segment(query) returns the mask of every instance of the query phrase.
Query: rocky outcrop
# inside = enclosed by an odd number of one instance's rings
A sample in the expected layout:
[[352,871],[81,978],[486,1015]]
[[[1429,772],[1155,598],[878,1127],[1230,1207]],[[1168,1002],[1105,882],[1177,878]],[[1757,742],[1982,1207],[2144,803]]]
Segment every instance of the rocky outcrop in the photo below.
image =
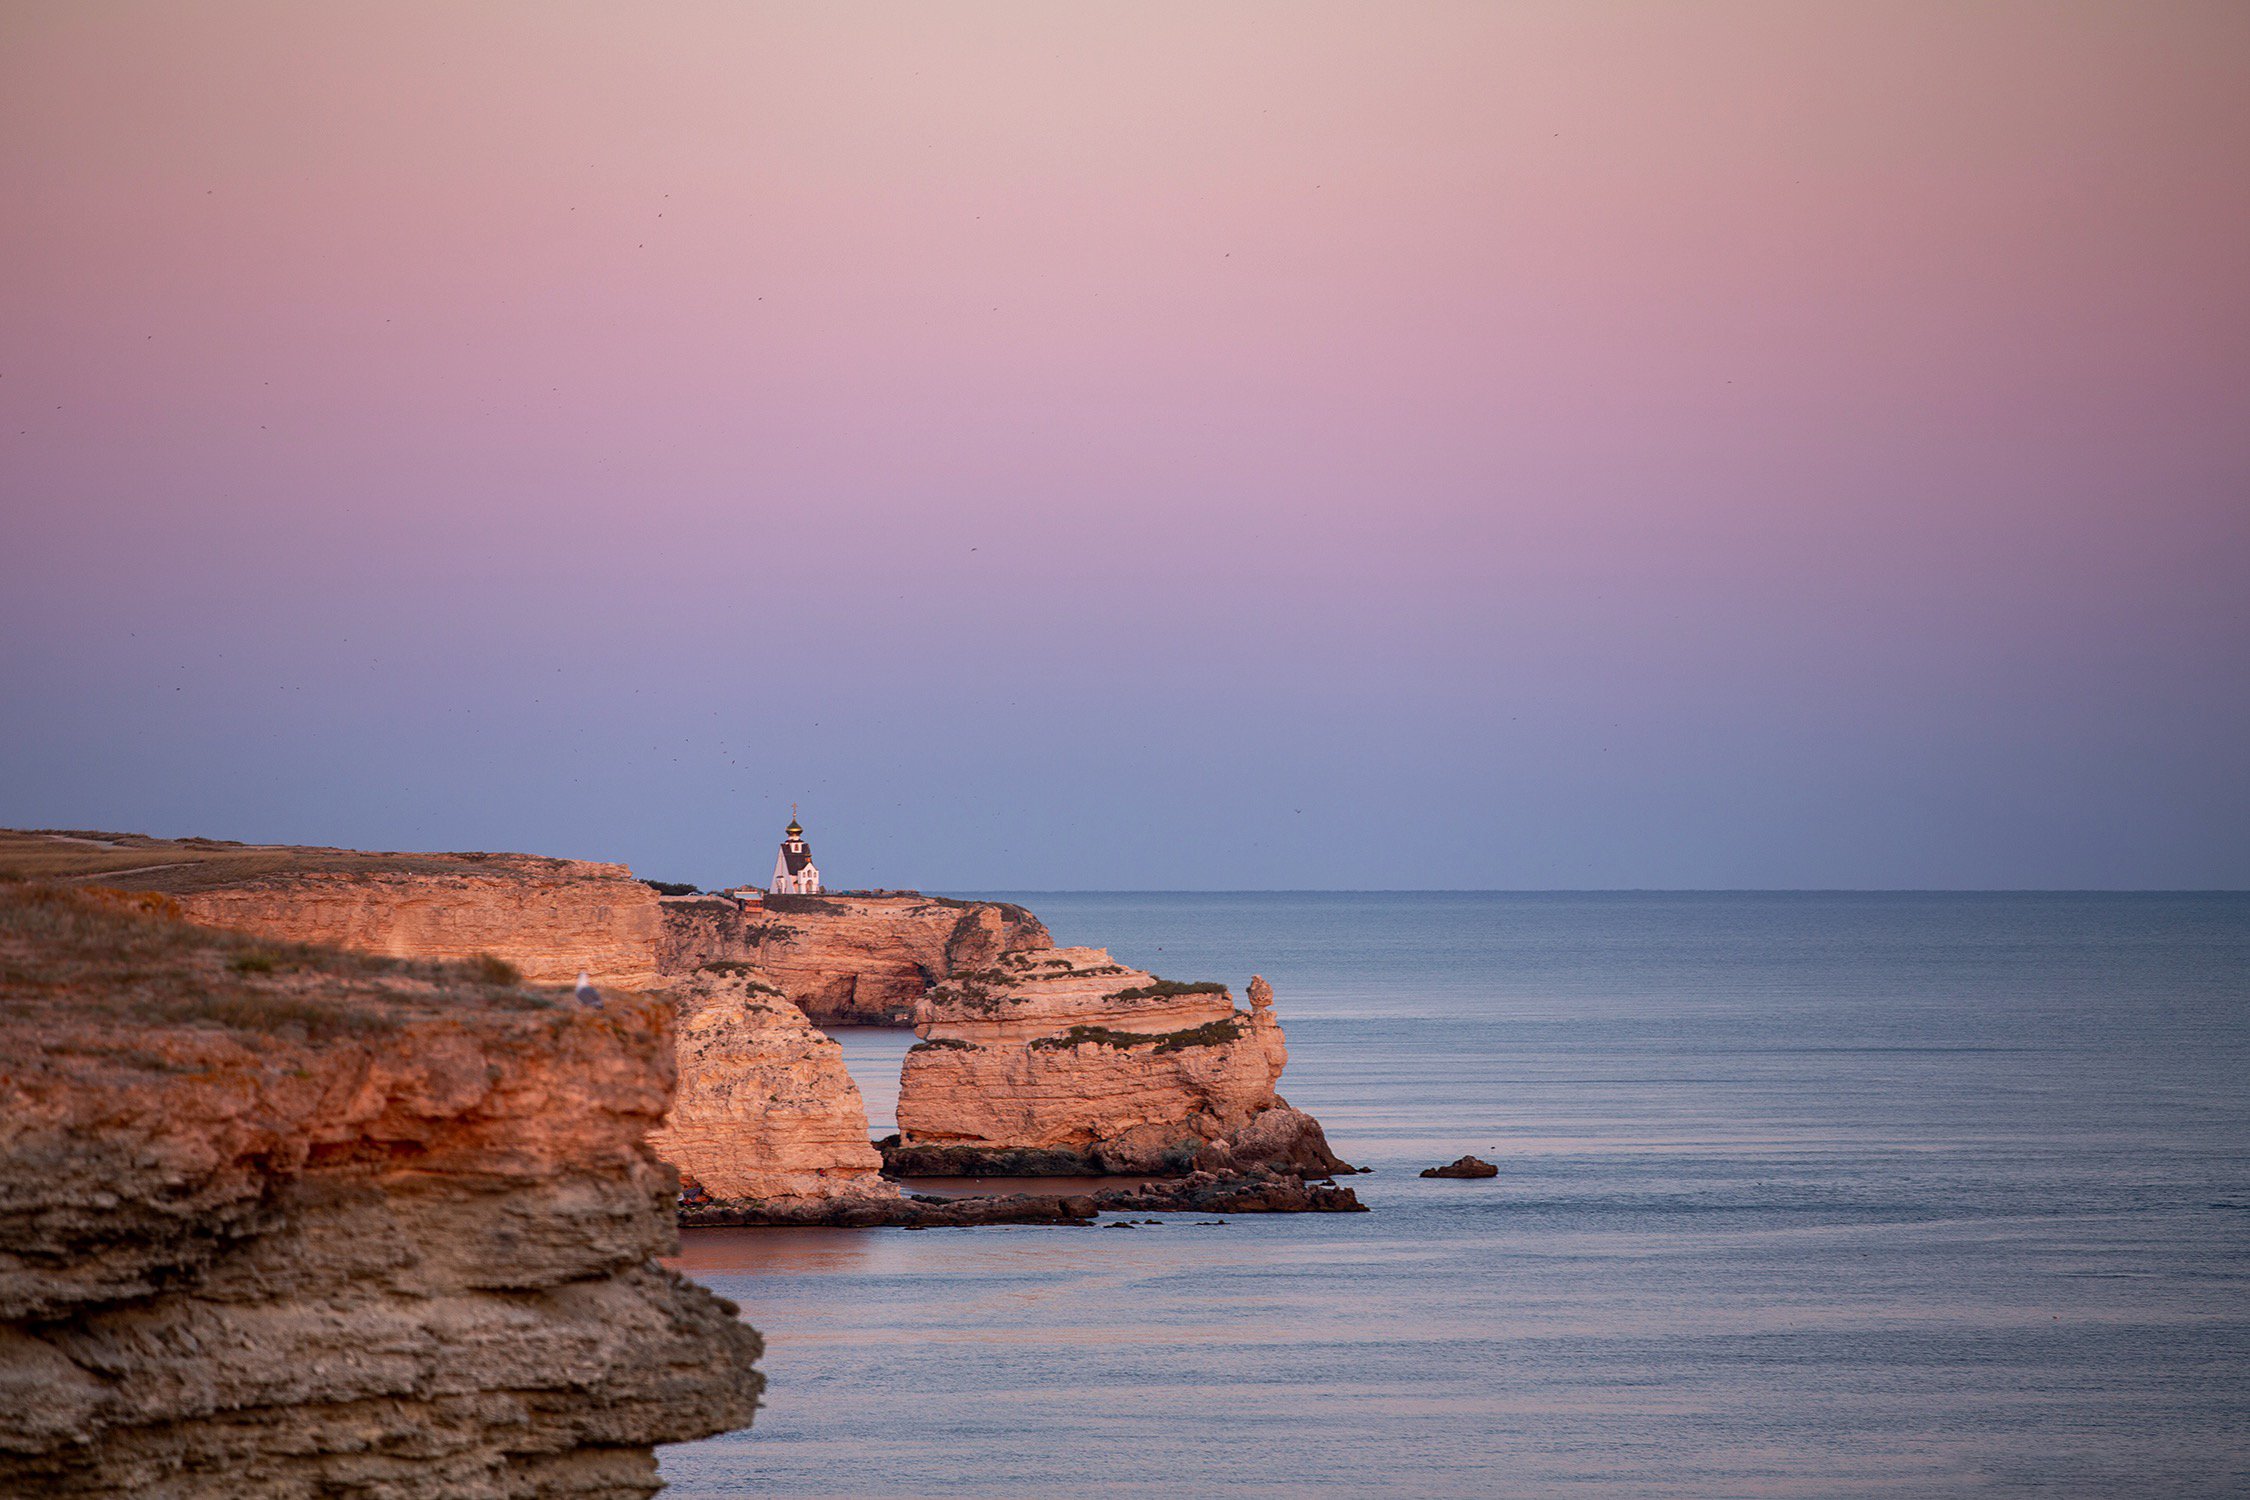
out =
[[1081,1226],[1093,1221],[1097,1212],[1093,1198],[1083,1195],[1010,1194],[944,1198],[926,1195],[902,1196],[885,1201],[729,1200],[694,1197],[682,1202],[679,1215],[683,1228],[733,1227],[958,1228],[1009,1225]]
[[901,1143],[892,1168],[983,1173],[1023,1166],[1026,1152],[1037,1152],[1057,1170],[1120,1173],[1177,1172],[1275,1162],[1314,1176],[1349,1168],[1330,1154],[1316,1122],[1289,1107],[1275,1090],[1287,1053],[1265,981],[1252,980],[1249,1011],[1238,1010],[1224,985],[1170,983],[1116,962],[1104,950],[1076,948],[1012,954],[990,968],[962,973],[930,993],[915,1011],[921,1040],[907,1055],[898,1110]]
[[1008,903],[955,901],[906,893],[893,895],[769,896],[747,909],[726,898],[676,899],[663,903],[660,965],[667,973],[685,974],[715,960],[750,964],[816,1021],[827,1024],[906,1025],[930,986],[997,964],[1009,955],[1049,949],[1052,941],[1037,917]]
[[623,865],[493,854],[463,868],[436,873],[305,870],[177,896],[190,919],[281,940],[323,944],[397,957],[465,959],[487,954],[513,965],[535,983],[565,983],[583,969],[602,985],[638,990],[656,982],[659,897]]
[[15,884],[0,891],[0,1494],[432,1498],[643,1497],[658,1488],[652,1447],[747,1424],[757,1403],[759,1339],[726,1304],[656,1263],[674,1247],[675,1178],[644,1139],[665,1113],[673,1076],[668,1009],[623,995],[598,1010],[514,982],[495,968],[388,961],[214,933],[170,919],[162,895],[116,900]]
[[655,1150],[681,1170],[690,1196],[764,1200],[781,1214],[809,1204],[828,1208],[900,1197],[897,1185],[881,1176],[882,1158],[870,1143],[865,1103],[844,1066],[841,1048],[769,983],[741,966],[721,963],[677,983],[667,992],[674,1006],[679,1084],[666,1123],[650,1137]]
[[658,979],[659,897],[623,865],[497,853],[384,853],[313,847],[248,845],[209,839],[161,840],[126,834],[40,834],[0,830],[0,871],[168,895],[190,919],[286,942],[324,944],[401,958],[469,959],[487,955],[509,964],[535,983],[567,983],[583,969],[604,986],[642,989]]
[[1486,1162],[1472,1155],[1464,1155],[1453,1162],[1442,1166],[1423,1169],[1418,1175],[1423,1178],[1452,1179],[1483,1179],[1496,1177],[1500,1171],[1496,1165]]
[[1094,1205],[1101,1211],[1144,1212],[1286,1213],[1307,1212],[1367,1212],[1352,1189],[1306,1182],[1294,1174],[1276,1172],[1262,1165],[1238,1172],[1195,1171],[1182,1178],[1155,1182],[1136,1187],[1106,1189],[1093,1195]]
[[680,1218],[684,1227],[896,1227],[923,1229],[1011,1224],[1084,1225],[1106,1212],[1194,1212],[1243,1213],[1367,1212],[1351,1189],[1309,1182],[1296,1175],[1255,1165],[1245,1171],[1193,1171],[1186,1176],[1088,1193],[1048,1195],[1026,1193],[948,1197],[913,1195],[882,1203],[851,1203],[823,1206],[813,1202],[728,1201],[696,1196],[683,1202]]

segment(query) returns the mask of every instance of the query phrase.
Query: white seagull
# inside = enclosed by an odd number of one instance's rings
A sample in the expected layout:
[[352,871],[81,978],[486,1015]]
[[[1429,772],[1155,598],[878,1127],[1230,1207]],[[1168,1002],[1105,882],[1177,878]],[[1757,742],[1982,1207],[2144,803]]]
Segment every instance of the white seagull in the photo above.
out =
[[576,997],[579,1002],[587,1006],[599,1008],[603,1004],[601,994],[593,985],[588,972],[581,969],[576,982]]

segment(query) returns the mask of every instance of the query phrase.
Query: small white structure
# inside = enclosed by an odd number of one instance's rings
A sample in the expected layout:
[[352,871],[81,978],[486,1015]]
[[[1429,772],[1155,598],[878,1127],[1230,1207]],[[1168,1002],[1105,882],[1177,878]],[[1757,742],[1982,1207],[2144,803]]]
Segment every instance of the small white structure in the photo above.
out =
[[772,894],[817,895],[821,890],[820,872],[813,861],[801,827],[793,816],[780,847],[773,877],[768,891]]

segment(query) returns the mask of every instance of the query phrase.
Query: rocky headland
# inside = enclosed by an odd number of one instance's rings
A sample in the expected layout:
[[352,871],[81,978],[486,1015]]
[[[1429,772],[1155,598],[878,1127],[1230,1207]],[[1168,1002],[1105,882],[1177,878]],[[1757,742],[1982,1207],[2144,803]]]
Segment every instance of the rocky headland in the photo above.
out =
[[[683,1222],[894,1224],[1073,1221],[1046,1195],[1033,1204],[936,1205],[901,1192],[896,1179],[936,1176],[1282,1174],[1302,1182],[1352,1170],[1332,1153],[1318,1124],[1277,1092],[1288,1054],[1267,984],[1254,978],[1242,1009],[1224,984],[1167,982],[1091,948],[1057,949],[1040,919],[1017,905],[890,892],[733,899],[644,883],[621,866],[504,853],[394,854],[84,832],[0,833],[0,870],[81,885],[97,882],[169,900],[188,917],[280,943],[323,943],[402,958],[497,962],[543,982],[566,982],[583,968],[607,991],[645,990],[675,1022],[679,1092],[653,1140],[688,1179]],[[915,1025],[922,1038],[905,1059],[897,1136],[877,1151],[839,1048],[813,1024]],[[1277,1194],[1261,1182],[1233,1187],[1280,1210],[1332,1206],[1313,1193]]]
[[897,1174],[1174,1173],[1266,1165],[1314,1177],[1353,1169],[1332,1154],[1317,1122],[1289,1106],[1276,1090],[1288,1054],[1266,982],[1252,979],[1247,1010],[1238,1009],[1224,984],[1170,982],[1114,961],[1104,949],[1068,948],[1009,954],[991,968],[966,973],[930,991],[916,1009],[918,1044],[907,1054],[898,1109],[899,1140],[886,1159]]
[[385,960],[193,927],[169,897],[0,883],[0,1494],[463,1498],[647,1496],[658,1488],[652,1447],[748,1424],[757,1403],[759,1340],[726,1303],[657,1264],[674,1246],[675,1175],[646,1142],[668,1108],[674,1071],[670,1006],[618,993],[597,1009],[522,983],[507,964]]
[[747,964],[819,1024],[905,1026],[929,988],[991,967],[1013,954],[1051,949],[1053,943],[1044,925],[1024,908],[1007,903],[962,901],[898,893],[876,895],[766,896],[748,909],[725,897],[672,897],[664,900],[658,966],[665,974],[689,974],[714,961]]

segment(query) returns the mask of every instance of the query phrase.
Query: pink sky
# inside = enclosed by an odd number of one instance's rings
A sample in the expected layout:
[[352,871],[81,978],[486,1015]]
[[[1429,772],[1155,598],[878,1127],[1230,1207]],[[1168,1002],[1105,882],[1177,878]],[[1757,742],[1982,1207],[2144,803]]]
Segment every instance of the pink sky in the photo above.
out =
[[[627,858],[674,878],[721,879],[796,799],[863,883],[953,885],[2245,885],[2250,869],[2250,10],[2239,5],[10,6],[0,31],[0,622],[17,645],[0,684],[30,726],[0,750],[0,820],[399,845],[506,846]],[[1211,878],[1177,880],[1167,853],[1192,836],[1214,848]]]

